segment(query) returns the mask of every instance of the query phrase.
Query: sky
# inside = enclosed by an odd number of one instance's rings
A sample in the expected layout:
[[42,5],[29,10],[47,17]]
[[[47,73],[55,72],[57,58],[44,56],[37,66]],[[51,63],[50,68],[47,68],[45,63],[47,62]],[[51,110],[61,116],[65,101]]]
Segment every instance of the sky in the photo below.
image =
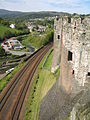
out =
[[20,11],[29,12],[36,11],[34,12],[41,11],[55,11],[62,12],[77,13],[86,14],[90,13],[90,0],[0,0],[0,9],[5,9],[13,11]]

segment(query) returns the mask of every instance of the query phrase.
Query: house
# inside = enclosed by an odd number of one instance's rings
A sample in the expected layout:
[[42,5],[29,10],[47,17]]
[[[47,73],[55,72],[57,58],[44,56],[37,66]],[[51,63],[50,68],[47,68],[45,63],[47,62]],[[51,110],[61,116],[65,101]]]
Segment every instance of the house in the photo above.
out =
[[39,25],[38,26],[38,30],[36,31],[41,32],[45,32],[46,28],[45,26]]
[[1,45],[3,48],[4,49],[7,51],[10,50],[19,50],[23,48],[23,47],[19,41],[14,38],[10,38],[12,39],[5,40]]
[[41,25],[37,25],[33,22],[29,22],[27,23],[26,24],[26,25],[30,31],[30,32],[34,31],[41,32],[45,32],[46,28],[46,26]]
[[35,25],[31,25],[29,26],[28,27],[29,31],[31,32],[36,29],[36,26]]
[[16,26],[15,24],[12,24],[11,23],[10,28],[14,29]]

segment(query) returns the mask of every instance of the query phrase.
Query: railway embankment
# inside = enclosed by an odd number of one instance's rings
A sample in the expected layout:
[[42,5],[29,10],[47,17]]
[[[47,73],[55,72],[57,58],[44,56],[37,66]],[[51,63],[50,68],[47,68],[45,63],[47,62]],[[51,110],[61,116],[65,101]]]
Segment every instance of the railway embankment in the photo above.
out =
[[58,78],[60,70],[59,72],[59,68],[54,75],[52,72],[51,74],[51,67],[52,61],[51,63],[53,54],[52,48],[45,56],[39,66],[36,74],[33,79],[34,79],[34,80],[33,84],[32,89],[28,98],[28,100],[26,108],[25,116],[25,120],[29,119],[31,120],[35,120],[33,119],[37,120],[39,119],[38,116],[39,118],[40,104],[40,103],[44,97],[50,89],[55,83],[57,78]]

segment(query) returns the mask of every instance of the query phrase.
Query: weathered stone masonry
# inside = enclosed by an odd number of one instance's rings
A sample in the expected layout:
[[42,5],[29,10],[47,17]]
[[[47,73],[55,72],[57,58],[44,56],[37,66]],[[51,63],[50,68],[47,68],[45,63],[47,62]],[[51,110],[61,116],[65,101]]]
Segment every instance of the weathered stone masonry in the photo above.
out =
[[[39,120],[86,120],[90,118],[90,71],[90,17],[86,17],[83,19],[82,20],[79,16],[75,16],[71,18],[69,18],[66,16],[67,17],[63,17],[57,18],[56,16],[54,27],[54,51],[53,56],[52,67],[51,71],[54,73],[60,65],[60,79],[58,79],[54,85],[49,91],[42,101],[41,101],[39,117]],[[84,109],[84,112],[80,112],[83,111]],[[86,111],[86,115],[85,113]]]
[[55,18],[57,19],[55,19],[54,30],[54,46],[53,59],[52,64],[53,62],[52,66],[52,69],[51,70],[53,73],[58,69],[60,65],[61,53],[61,40],[62,28],[61,30],[62,26],[62,19]]
[[64,87],[64,89],[68,92],[79,92],[77,91],[81,89],[81,86],[84,86],[86,82],[88,82],[87,80],[89,76],[90,72],[90,18],[88,17],[82,20],[79,16],[75,16],[72,18],[65,17],[61,18],[56,18],[55,20],[54,31],[54,53],[52,65],[52,70],[50,71],[54,72],[58,67],[60,64],[60,85]]

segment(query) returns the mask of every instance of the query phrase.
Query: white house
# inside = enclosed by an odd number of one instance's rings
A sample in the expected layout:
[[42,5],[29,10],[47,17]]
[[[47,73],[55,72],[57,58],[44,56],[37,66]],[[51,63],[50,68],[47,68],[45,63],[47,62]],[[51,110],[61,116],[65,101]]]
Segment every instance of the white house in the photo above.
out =
[[11,24],[10,27],[10,28],[14,29],[16,27],[15,24]]

